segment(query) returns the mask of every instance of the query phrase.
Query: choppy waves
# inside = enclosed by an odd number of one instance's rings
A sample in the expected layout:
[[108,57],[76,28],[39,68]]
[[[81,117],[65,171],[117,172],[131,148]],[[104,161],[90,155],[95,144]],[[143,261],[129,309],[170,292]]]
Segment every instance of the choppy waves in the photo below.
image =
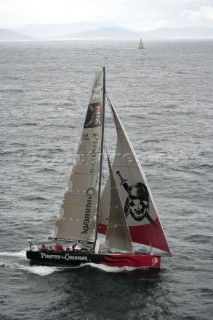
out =
[[[213,46],[212,42],[195,42],[149,43],[142,53],[134,42],[82,42],[15,43],[5,44],[0,51],[1,61],[8,61],[1,66],[5,78],[0,78],[1,91],[0,156],[0,195],[1,213],[0,258],[1,289],[3,294],[0,303],[2,319],[52,319],[125,320],[134,319],[209,320],[212,315],[212,276],[211,272],[212,258],[212,150],[212,79],[209,66],[211,59]],[[105,60],[108,92],[132,141],[148,179],[173,256],[169,258],[162,257],[162,271],[158,274],[151,274],[138,270],[114,269],[92,265],[74,268],[65,268],[31,265],[27,260],[23,248],[29,238],[44,242],[51,233],[64,194],[80,136],[94,73],[102,67]],[[106,127],[109,131],[109,155],[114,141],[111,135],[112,127],[110,122]]]

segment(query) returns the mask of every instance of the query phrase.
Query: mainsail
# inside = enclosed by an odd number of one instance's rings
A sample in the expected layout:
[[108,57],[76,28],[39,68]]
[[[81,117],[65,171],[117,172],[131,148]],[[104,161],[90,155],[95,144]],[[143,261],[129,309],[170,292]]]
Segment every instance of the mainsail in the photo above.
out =
[[[119,118],[109,99],[114,119],[117,135],[117,143],[115,157],[112,166],[113,173],[123,209],[127,220],[132,241],[157,248],[167,252],[170,252],[156,208],[154,202],[153,198],[144,173],[131,143]],[[101,200],[101,209],[99,223],[99,233],[106,233],[109,211],[109,200],[107,199],[110,193],[109,190],[110,183],[108,181],[103,192]]]
[[103,109],[103,70],[102,72],[97,73],[94,81],[84,126],[75,162],[70,178],[67,191],[65,193],[63,201],[60,210],[60,216],[56,222],[54,238],[59,239],[94,242],[96,237],[97,218],[97,214],[99,194],[100,175],[102,146],[102,121],[104,112]]

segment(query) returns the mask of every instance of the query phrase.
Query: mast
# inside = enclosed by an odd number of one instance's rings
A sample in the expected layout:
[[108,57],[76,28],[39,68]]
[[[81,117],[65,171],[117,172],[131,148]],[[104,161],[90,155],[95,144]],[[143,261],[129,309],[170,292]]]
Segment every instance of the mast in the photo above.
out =
[[101,144],[100,163],[99,183],[98,195],[97,212],[96,219],[96,223],[95,240],[93,245],[93,249],[95,249],[95,247],[98,235],[98,226],[99,218],[98,220],[99,214],[100,203],[101,191],[102,171],[103,163],[103,154],[104,136],[105,117],[105,95],[106,91],[105,82],[105,67],[103,67],[103,93],[102,110],[103,114],[102,115],[102,133]]

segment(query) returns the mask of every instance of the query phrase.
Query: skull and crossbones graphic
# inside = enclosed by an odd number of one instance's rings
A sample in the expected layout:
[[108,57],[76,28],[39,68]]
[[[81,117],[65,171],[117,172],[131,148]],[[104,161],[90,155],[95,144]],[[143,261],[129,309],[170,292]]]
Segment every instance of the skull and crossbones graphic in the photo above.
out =
[[149,222],[155,225],[155,223],[149,213],[149,193],[147,188],[145,184],[141,182],[138,182],[130,186],[128,185],[127,180],[122,178],[120,171],[115,172],[119,177],[121,181],[120,183],[124,188],[128,195],[126,199],[124,207],[124,211],[127,218],[130,214],[135,221],[141,221],[146,218]]

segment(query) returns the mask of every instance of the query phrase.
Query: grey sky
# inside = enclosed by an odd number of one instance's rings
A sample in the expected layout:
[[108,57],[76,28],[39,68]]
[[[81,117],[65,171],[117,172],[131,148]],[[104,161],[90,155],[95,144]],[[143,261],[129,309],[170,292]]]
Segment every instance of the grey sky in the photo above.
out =
[[36,23],[46,23],[44,24],[57,23],[92,22],[99,22],[114,23],[129,28],[137,30],[147,30],[162,27],[202,26],[213,27],[213,0],[0,0],[0,28],[13,28]]

